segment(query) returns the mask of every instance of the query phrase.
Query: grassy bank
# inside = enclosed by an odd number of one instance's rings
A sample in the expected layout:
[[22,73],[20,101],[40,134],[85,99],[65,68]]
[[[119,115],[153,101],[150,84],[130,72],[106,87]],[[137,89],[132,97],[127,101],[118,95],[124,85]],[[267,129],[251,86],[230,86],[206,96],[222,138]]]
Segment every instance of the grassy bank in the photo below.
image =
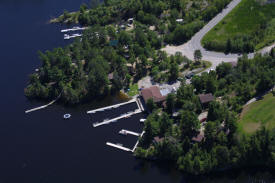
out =
[[244,108],[241,114],[241,118],[239,122],[238,130],[240,134],[250,134],[254,132],[262,126],[264,126],[268,129],[272,129],[275,128],[275,97],[270,93],[266,95],[262,99],[253,103],[249,105]]
[[254,0],[242,0],[242,2],[238,5],[218,24],[210,31],[206,35],[202,40],[202,44],[209,49],[221,51],[226,51],[227,40],[231,39],[231,46],[233,46],[235,40],[240,46],[243,42],[244,46],[253,46],[255,50],[263,47],[275,41],[275,19],[275,3],[262,5]]
[[134,84],[129,87],[129,92],[128,90],[127,94],[132,97],[138,94],[139,92],[138,88],[138,84]]

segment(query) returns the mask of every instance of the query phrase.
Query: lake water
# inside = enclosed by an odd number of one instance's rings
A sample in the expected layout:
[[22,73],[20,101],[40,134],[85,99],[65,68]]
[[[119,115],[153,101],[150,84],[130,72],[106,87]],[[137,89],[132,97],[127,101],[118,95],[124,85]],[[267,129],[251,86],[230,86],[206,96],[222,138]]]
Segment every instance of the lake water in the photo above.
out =
[[[92,107],[88,105],[72,108],[55,105],[51,106],[46,109],[27,114],[23,113],[27,109],[44,104],[44,102],[29,102],[22,92],[28,81],[28,75],[38,68],[40,64],[37,54],[38,49],[43,51],[68,44],[63,40],[63,36],[60,32],[61,26],[48,24],[49,19],[58,15],[65,9],[75,12],[84,0],[0,0],[0,15],[1,19],[0,34],[1,38],[0,45],[0,64],[1,104],[0,109],[1,113],[0,124],[0,183],[76,183],[107,182],[136,183],[145,182],[172,183],[186,182],[183,175],[165,165],[159,166],[149,163],[145,163],[135,159],[131,154],[105,146],[106,141],[123,143],[126,147],[132,147],[136,141],[136,137],[123,137],[118,135],[118,131],[122,128],[140,132],[143,126],[138,123],[143,114],[136,115],[131,118],[97,128],[92,127],[93,117],[85,113]],[[73,117],[69,120],[62,120],[63,113],[71,113]],[[241,180],[250,180],[249,175],[245,174]],[[102,115],[103,120],[106,115]],[[271,175],[268,172],[267,177]]]

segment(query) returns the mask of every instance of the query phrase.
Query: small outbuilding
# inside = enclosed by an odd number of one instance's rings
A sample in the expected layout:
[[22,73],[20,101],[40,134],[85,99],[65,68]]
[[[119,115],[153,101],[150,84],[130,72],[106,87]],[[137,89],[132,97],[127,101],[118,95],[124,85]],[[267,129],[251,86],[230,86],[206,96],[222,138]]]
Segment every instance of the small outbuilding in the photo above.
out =
[[159,138],[161,137],[158,136],[154,137],[153,142],[153,143],[157,144],[162,142],[164,139],[165,138]]
[[199,97],[201,105],[205,108],[206,107],[208,107],[208,104],[212,101],[214,100],[214,95],[213,97],[212,93],[208,93],[206,94],[200,94]]
[[183,22],[183,19],[176,19],[176,22],[180,23]]
[[108,79],[111,80],[115,79],[114,78],[114,73],[109,73],[108,75]]

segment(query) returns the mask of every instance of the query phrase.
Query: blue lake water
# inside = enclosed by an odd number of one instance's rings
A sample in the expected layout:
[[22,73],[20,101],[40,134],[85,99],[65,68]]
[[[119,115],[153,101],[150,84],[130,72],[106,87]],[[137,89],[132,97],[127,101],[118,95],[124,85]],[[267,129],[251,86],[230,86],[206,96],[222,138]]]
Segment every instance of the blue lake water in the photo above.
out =
[[[44,102],[30,102],[24,97],[23,89],[27,85],[28,77],[40,64],[37,54],[38,49],[43,51],[68,44],[60,32],[61,26],[49,24],[49,19],[62,13],[64,9],[71,11],[77,10],[81,3],[89,1],[79,0],[0,0],[0,15],[1,19],[0,28],[0,68],[1,100],[0,109],[1,113],[0,124],[0,183],[63,183],[117,182],[126,183],[155,182],[162,183],[173,182],[186,182],[181,173],[169,168],[165,165],[159,167],[150,163],[144,163],[134,158],[131,154],[105,146],[106,141],[123,143],[127,147],[132,147],[136,141],[136,137],[125,137],[118,135],[118,131],[123,128],[138,132],[142,131],[142,126],[139,121],[143,114],[139,114],[112,124],[96,128],[92,127],[93,116],[87,115],[86,111],[92,108],[88,105],[72,108],[64,107],[60,105],[54,105],[42,110],[27,114],[23,113],[26,109],[44,104]],[[69,120],[62,120],[63,113],[71,113],[73,117]],[[102,118],[106,117],[103,112]],[[100,116],[94,117],[99,120]]]

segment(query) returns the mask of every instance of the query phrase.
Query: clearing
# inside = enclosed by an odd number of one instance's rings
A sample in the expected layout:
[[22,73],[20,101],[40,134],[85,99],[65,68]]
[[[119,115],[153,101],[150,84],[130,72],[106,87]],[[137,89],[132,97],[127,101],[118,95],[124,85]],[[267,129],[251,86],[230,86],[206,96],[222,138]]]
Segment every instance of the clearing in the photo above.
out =
[[260,27],[263,22],[267,22],[268,26],[264,29],[264,38],[258,41],[257,45],[255,45],[255,49],[257,50],[274,42],[275,40],[275,3],[270,3],[262,5],[255,0],[242,0],[239,5],[238,5],[220,22],[210,31],[208,32],[202,40],[202,45],[206,45],[208,43],[212,41],[217,42],[218,45],[226,45],[227,38],[232,38],[238,35],[249,35],[253,36],[256,31],[259,30],[263,31]]
[[275,128],[275,96],[272,95],[272,93],[266,94],[268,95],[263,96],[263,99],[259,100],[244,107],[244,108],[241,114],[241,118],[238,125],[238,131],[244,134],[250,134],[254,132],[258,129],[263,125],[264,126],[268,129],[270,130],[274,128]]

